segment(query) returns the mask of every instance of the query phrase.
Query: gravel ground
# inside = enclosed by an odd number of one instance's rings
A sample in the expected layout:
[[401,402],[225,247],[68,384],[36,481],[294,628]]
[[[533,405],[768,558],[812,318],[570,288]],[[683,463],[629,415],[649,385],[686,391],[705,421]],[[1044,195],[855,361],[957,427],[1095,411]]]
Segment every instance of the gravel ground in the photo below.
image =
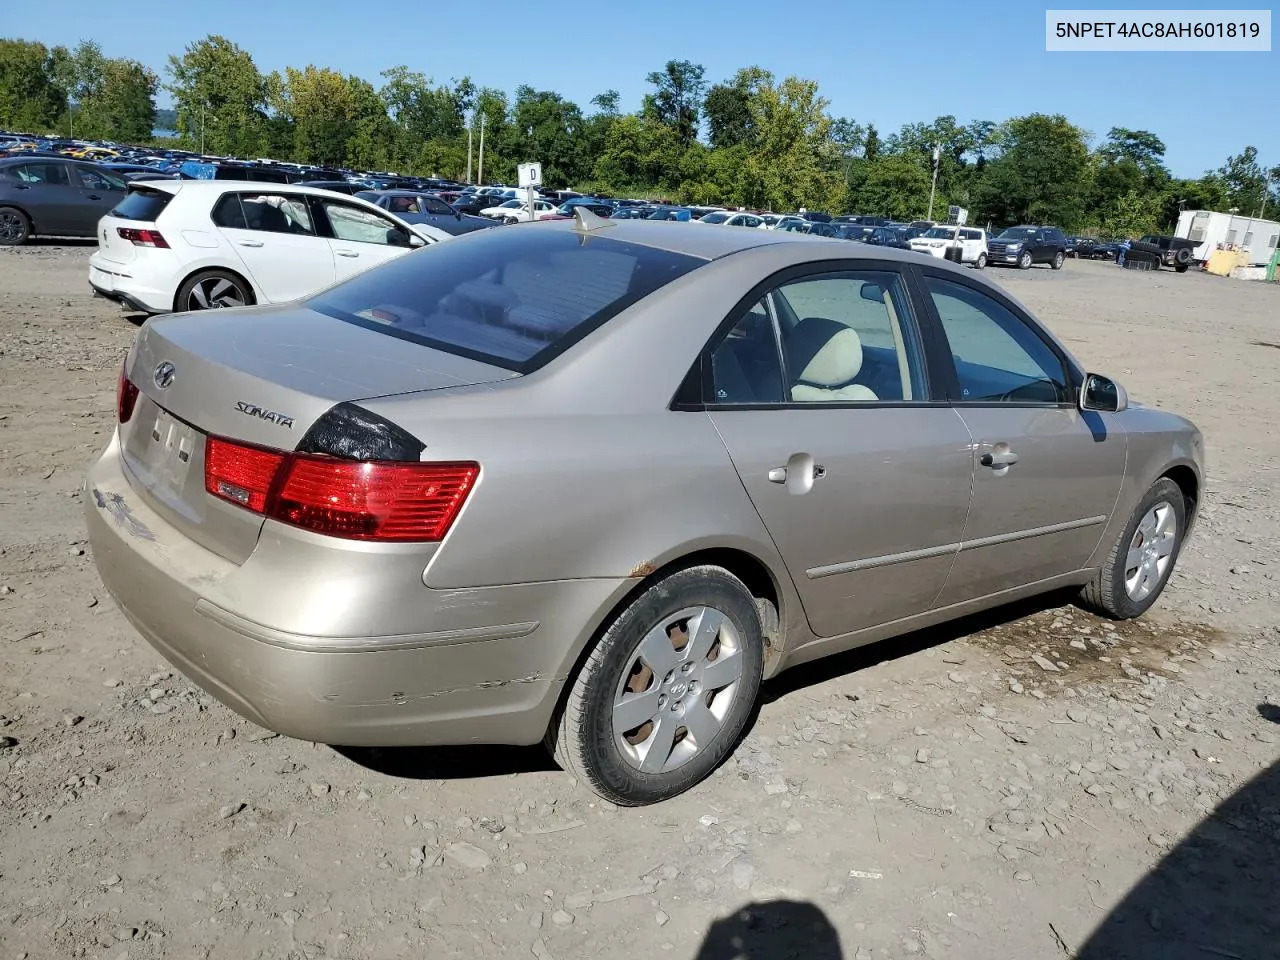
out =
[[174,673],[125,623],[103,591],[84,540],[79,484],[112,429],[115,370],[137,328],[113,307],[86,295],[88,247],[44,244],[0,252],[0,958],[283,958],[498,957],[855,958],[1280,958],[1280,570],[1279,289],[1193,274],[1139,274],[1092,262],[993,275],[1063,336],[1087,365],[1121,379],[1135,398],[1191,415],[1206,434],[1212,475],[1198,530],[1158,608],[1139,623],[1107,624],[1050,598],[800,668],[769,684],[761,715],[735,756],[707,783],[670,803],[633,811],[603,804],[533,749],[340,750],[279,738],[240,719]]

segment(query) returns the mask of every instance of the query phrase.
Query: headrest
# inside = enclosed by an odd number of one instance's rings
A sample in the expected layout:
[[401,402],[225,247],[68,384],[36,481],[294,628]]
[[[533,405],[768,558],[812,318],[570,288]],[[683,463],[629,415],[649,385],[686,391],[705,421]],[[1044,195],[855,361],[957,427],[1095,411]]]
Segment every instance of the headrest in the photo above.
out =
[[802,382],[825,387],[834,387],[846,384],[853,380],[860,371],[863,358],[860,338],[855,330],[841,323],[822,317],[808,317],[799,322],[788,340],[788,358],[793,377]]

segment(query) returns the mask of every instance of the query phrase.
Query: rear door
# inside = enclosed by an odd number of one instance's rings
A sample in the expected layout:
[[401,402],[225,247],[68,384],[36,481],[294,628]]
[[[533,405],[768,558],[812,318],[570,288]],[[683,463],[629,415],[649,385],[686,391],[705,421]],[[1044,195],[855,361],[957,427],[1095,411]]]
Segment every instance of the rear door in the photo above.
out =
[[123,200],[126,194],[127,182],[119,175],[103,169],[76,164],[72,170],[78,181],[82,203],[79,235],[91,236],[95,234],[98,221]]
[[71,235],[79,234],[85,218],[79,188],[79,181],[74,179],[69,163],[58,160],[32,160],[9,168],[18,203],[31,216],[36,234]]
[[947,605],[990,595],[1084,568],[1097,545],[1116,503],[1126,464],[1128,441],[1116,416],[1079,411],[1071,365],[1028,316],[992,288],[957,274],[922,266],[924,285],[945,345],[942,356],[952,358],[949,389],[956,410],[972,434],[973,500],[956,564],[939,604]]
[[729,321],[731,328],[706,360],[708,410],[747,492],[787,564],[813,631],[820,637],[834,636],[926,611],[943,588],[964,528],[973,470],[967,429],[955,410],[931,397],[920,339],[898,264],[880,264],[871,269],[864,260],[812,270],[791,271]]
[[336,280],[341,281],[406,253],[410,250],[410,235],[404,227],[382,214],[342,199],[315,198],[315,207],[332,254]]
[[307,195],[275,190],[226,193],[216,203],[212,212],[213,222],[240,257],[256,288],[260,302],[280,303],[295,300],[332,285],[335,279],[334,258],[327,239],[318,233]]

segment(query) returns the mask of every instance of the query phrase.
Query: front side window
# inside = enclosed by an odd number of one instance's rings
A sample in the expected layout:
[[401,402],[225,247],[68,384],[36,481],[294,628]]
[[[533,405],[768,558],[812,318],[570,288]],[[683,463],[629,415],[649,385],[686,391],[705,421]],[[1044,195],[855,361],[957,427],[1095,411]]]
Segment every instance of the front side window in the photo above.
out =
[[454,210],[446,203],[440,200],[429,197],[423,197],[422,201],[427,213],[435,215],[445,215],[450,216],[454,214]]
[[89,168],[77,168],[82,185],[85,189],[123,192],[128,187],[125,180],[105,170],[97,170]]
[[330,316],[422,344],[522,372],[537,369],[594,329],[636,302],[706,262],[702,259],[603,237],[585,239],[569,231],[497,230],[480,233],[464,243],[443,243],[394,260],[324,292],[309,301],[311,307]]
[[343,241],[398,246],[408,245],[408,238],[402,228],[379,214],[351,205],[324,200],[323,206],[331,226],[334,238]]
[[1059,404],[1071,402],[1071,393],[1063,360],[1030,326],[997,300],[971,287],[934,276],[926,276],[926,283],[939,317],[954,360],[962,402],[998,402]]

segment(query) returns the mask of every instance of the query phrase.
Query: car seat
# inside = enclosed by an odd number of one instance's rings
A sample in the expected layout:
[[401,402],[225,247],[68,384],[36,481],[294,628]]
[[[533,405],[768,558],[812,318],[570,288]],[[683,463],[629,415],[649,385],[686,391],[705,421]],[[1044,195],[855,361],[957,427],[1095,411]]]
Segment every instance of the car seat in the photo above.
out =
[[873,401],[878,399],[876,393],[864,385],[853,383],[862,368],[863,354],[861,339],[855,329],[827,318],[809,316],[798,323],[787,340],[788,365],[795,382],[791,387],[791,400],[799,402],[828,402]]

